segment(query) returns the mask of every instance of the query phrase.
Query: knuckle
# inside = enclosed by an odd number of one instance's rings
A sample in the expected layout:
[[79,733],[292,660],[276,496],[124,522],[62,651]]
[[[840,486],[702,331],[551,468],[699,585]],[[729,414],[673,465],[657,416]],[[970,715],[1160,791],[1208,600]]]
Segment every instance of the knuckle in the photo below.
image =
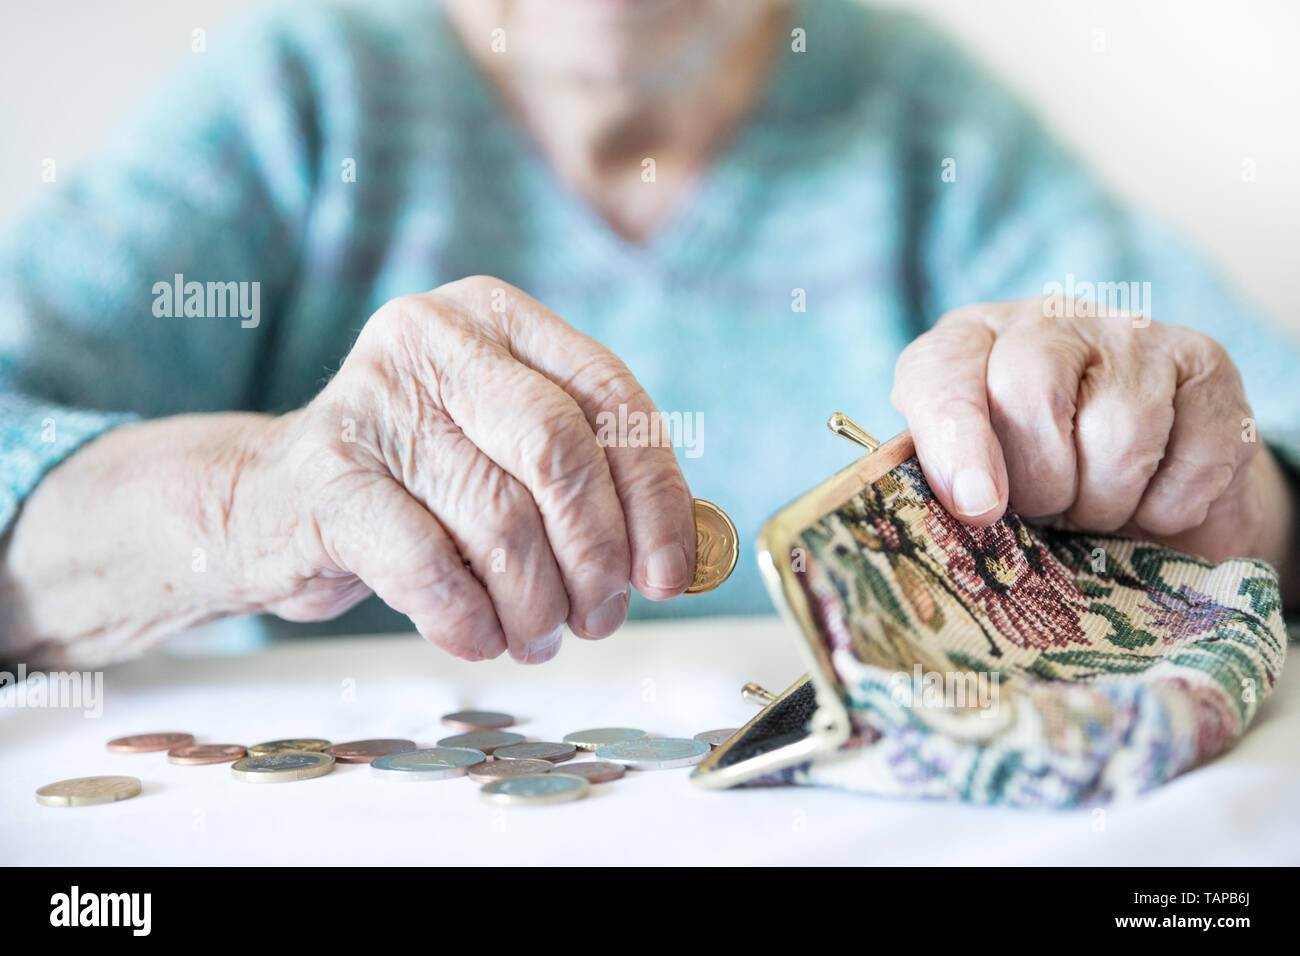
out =
[[594,482],[608,477],[608,464],[583,415],[576,405],[570,402],[556,402],[540,413],[532,425],[519,439],[522,458],[530,464],[531,472],[529,486],[549,504],[565,506],[576,503]]
[[622,360],[606,349],[600,348],[581,363],[565,382],[566,391],[573,389],[590,397],[593,404],[598,408],[606,410],[640,396],[642,391],[635,377]]

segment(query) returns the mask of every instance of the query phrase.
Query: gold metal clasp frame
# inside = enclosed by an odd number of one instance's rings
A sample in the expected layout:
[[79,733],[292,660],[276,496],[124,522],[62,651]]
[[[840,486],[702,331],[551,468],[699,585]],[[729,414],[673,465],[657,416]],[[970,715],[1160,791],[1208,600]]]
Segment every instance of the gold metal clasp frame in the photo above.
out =
[[[777,609],[800,637],[799,646],[808,667],[808,674],[767,704],[756,717],[697,766],[691,777],[700,787],[725,788],[832,753],[848,740],[852,730],[841,682],[832,665],[801,582],[792,550],[800,546],[801,534],[914,453],[910,435],[905,432],[883,444],[842,413],[834,413],[826,423],[832,432],[867,450],[865,455],[775,514],[762,527],[757,544],[757,561],[765,585]],[[757,721],[807,682],[813,682],[817,707],[806,738],[734,763],[727,763],[728,749],[745,738]],[[745,685],[744,698],[756,702],[756,685]]]

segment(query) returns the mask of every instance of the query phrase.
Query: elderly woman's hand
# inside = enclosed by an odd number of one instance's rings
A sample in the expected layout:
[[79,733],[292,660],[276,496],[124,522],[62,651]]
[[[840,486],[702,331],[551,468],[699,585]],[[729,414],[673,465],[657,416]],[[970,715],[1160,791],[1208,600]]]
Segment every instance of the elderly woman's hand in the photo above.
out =
[[1220,344],[1193,330],[1126,315],[1096,315],[1089,305],[1050,298],[970,306],[948,314],[904,351],[897,364],[893,401],[908,420],[921,465],[937,497],[947,509],[972,525],[990,525],[1009,507],[1027,519],[1079,530],[1120,533],[1155,540],[1215,560],[1236,556],[1260,557],[1282,567],[1289,553],[1292,506],[1287,484],[1272,456],[1257,436],[1238,372]]
[[227,548],[264,590],[257,603],[290,620],[333,617],[371,591],[412,619],[422,636],[467,660],[494,657],[505,650],[526,663],[545,661],[557,653],[562,623],[584,638],[605,638],[626,620],[630,583],[654,600],[676,596],[692,581],[695,535],[691,496],[670,447],[601,447],[595,417],[602,411],[654,414],[652,402],[619,358],[526,295],[498,279],[474,277],[389,302],[369,320],[338,374],[308,407],[267,423],[238,475]]

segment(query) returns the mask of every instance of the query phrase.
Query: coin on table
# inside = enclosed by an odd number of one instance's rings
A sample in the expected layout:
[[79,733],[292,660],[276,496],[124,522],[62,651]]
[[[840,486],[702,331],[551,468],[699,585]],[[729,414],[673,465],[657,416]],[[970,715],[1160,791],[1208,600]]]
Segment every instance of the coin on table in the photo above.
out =
[[571,733],[564,736],[563,741],[575,745],[578,749],[586,751],[593,751],[603,746],[614,743],[646,737],[645,731],[632,728],[595,728]]
[[444,715],[441,719],[443,723],[451,727],[465,731],[475,731],[496,730],[512,725],[516,722],[514,717],[508,713],[474,710],[465,710]]
[[437,742],[438,747],[467,748],[481,751],[486,754],[492,754],[498,749],[516,744],[523,743],[526,739],[522,734],[500,731],[479,731],[445,737]]
[[704,742],[709,744],[711,748],[716,748],[731,738],[739,730],[736,728],[729,729],[721,729],[702,732],[693,736],[695,740]]
[[230,744],[186,744],[169,750],[167,756],[170,763],[181,765],[203,765],[235,761],[245,756],[247,752],[245,746]]
[[565,802],[586,797],[591,785],[582,777],[556,771],[546,774],[528,775],[498,780],[487,784],[481,790],[483,798],[491,803],[502,805],[541,805]]
[[535,759],[517,759],[513,760],[493,760],[469,768],[467,775],[470,780],[480,783],[488,783],[496,780],[527,775],[541,774],[550,772],[554,766],[550,761]]
[[290,751],[242,758],[232,765],[232,776],[237,780],[247,783],[266,783],[291,782],[315,778],[331,773],[335,766],[335,759],[330,755],[318,752]]
[[436,747],[386,755],[376,758],[370,765],[372,773],[390,780],[408,782],[439,780],[464,775],[469,768],[485,762],[488,756],[480,750],[468,748]]
[[248,748],[249,756],[263,756],[277,753],[300,752],[322,752],[331,744],[329,740],[314,738],[294,738],[288,739],[269,741],[253,745]]
[[126,736],[110,740],[106,746],[110,751],[125,753],[139,753],[161,751],[166,751],[181,745],[192,743],[194,739],[192,734],[176,732],[156,732]]
[[608,782],[619,779],[625,775],[626,768],[621,764],[609,761],[585,761],[566,765],[562,772],[566,774],[581,776],[593,784]]
[[613,761],[637,770],[664,770],[693,765],[703,760],[711,750],[710,745],[702,741],[682,738],[643,738],[609,745],[598,749],[595,754],[598,759]]
[[141,794],[141,780],[127,776],[93,776],[64,780],[46,785],[36,790],[36,801],[42,805],[56,807],[71,807],[107,803],[130,798]]
[[696,530],[696,563],[693,580],[684,593],[691,594],[707,592],[717,587],[728,578],[736,566],[739,554],[738,535],[735,526],[727,514],[711,502],[696,498],[694,502]]
[[571,743],[541,742],[524,742],[496,749],[493,754],[495,760],[514,760],[525,759],[546,760],[554,763],[569,760],[575,755],[576,747]]
[[336,744],[327,747],[324,752],[334,757],[337,761],[345,763],[369,763],[380,756],[416,750],[414,741],[403,739],[369,739]]

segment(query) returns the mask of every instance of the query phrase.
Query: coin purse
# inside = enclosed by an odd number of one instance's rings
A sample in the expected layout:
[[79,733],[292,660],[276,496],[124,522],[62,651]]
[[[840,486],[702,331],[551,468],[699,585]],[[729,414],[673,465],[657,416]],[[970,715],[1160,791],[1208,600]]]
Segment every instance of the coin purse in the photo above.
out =
[[880,446],[840,415],[831,424],[873,451],[770,518],[762,530],[757,556],[770,595],[798,634],[809,672],[696,767],[692,779],[704,787],[784,783],[831,785],[874,794],[1032,807],[1094,804],[1143,792],[1216,756],[1244,732],[1281,672],[1287,641],[1276,572],[1264,562],[1237,558],[1216,564],[1148,543],[1115,536],[1073,533],[1029,526],[1012,513],[986,529],[969,528],[944,511],[923,476],[906,432]]

